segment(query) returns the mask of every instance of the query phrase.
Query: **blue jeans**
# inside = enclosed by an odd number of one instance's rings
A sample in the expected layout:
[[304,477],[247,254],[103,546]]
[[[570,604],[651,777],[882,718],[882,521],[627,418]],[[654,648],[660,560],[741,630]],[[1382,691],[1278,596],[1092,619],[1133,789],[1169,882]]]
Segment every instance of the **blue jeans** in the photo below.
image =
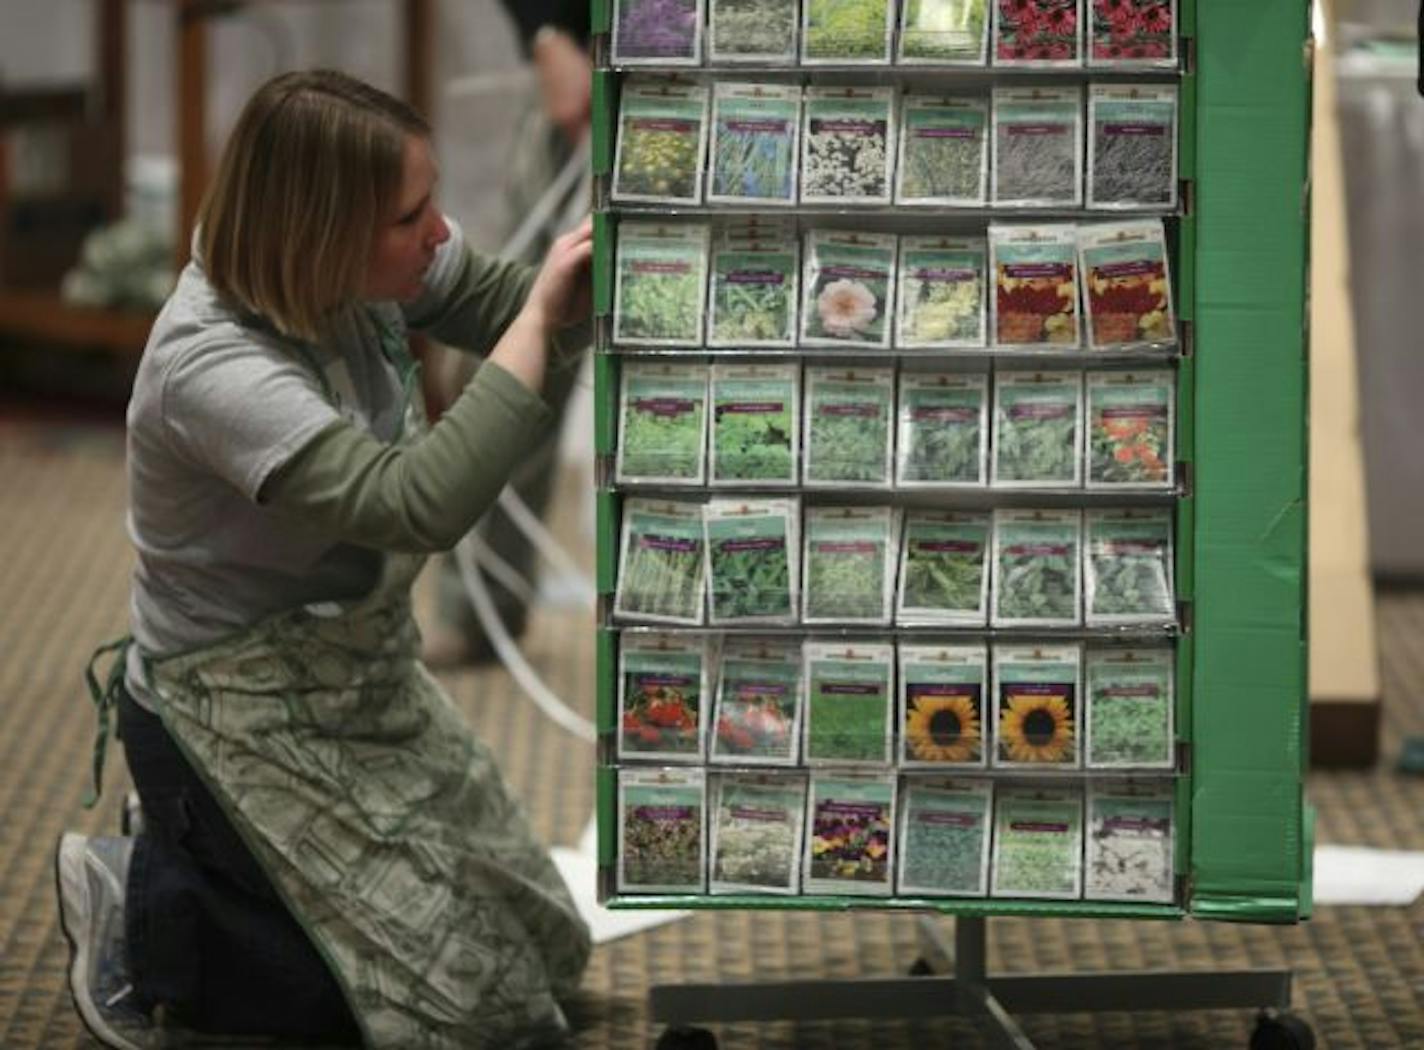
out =
[[297,1040],[360,1046],[359,1029],[337,982],[299,923],[292,917],[261,867],[156,715],[141,707],[124,690],[118,704],[118,728],[143,808],[144,830],[134,847],[126,896],[126,931],[131,976],[137,996],[151,1004],[162,1004],[176,1021],[197,1031],[216,1034],[277,1036]]

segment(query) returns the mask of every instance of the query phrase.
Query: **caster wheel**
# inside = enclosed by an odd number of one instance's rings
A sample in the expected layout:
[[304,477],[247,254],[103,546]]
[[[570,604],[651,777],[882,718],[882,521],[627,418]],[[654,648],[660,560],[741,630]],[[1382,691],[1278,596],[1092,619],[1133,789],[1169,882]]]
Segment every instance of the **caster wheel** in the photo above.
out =
[[935,972],[932,966],[921,956],[912,964],[908,971],[910,976],[932,976]]
[[1258,1018],[1249,1046],[1251,1050],[1314,1050],[1316,1044],[1315,1035],[1309,1024],[1296,1015],[1287,1012],[1263,1013]]
[[716,1050],[717,1042],[714,1034],[706,1029],[694,1027],[672,1027],[665,1030],[655,1045],[656,1050]]

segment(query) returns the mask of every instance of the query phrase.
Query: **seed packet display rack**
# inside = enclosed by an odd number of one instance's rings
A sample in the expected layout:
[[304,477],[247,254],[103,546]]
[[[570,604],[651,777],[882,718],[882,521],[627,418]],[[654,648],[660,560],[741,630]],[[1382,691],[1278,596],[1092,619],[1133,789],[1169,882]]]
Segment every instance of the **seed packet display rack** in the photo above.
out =
[[[611,49],[615,0],[593,0],[595,235],[595,418],[600,616],[597,641],[599,896],[613,908],[904,910],[956,916],[953,945],[926,919],[919,971],[955,974],[898,981],[654,987],[650,1000],[654,1019],[670,1024],[664,1045],[676,1046],[691,1022],[971,1014],[1004,1046],[1031,1047],[1010,1012],[1265,1007],[1256,1031],[1304,1047],[1310,1032],[1288,1013],[1291,974],[1285,971],[990,977],[985,970],[985,921],[992,916],[1218,920],[1281,923],[1309,917],[1312,816],[1303,801],[1305,492],[1304,195],[1309,85],[1308,6],[1303,0],[1178,0],[1179,62],[1175,69],[1134,70],[898,65],[618,65]],[[1174,887],[1172,904],[981,897],[620,893],[617,886],[618,798],[619,651],[622,640],[654,629],[688,637],[749,634],[798,640],[1114,646],[1169,643],[1175,654]],[[613,615],[624,502],[644,496],[690,500],[800,496],[807,504],[949,509],[1158,507],[1172,509],[1177,622],[1169,628],[834,626],[687,627],[630,623]],[[991,88],[1135,83],[1178,86],[1178,204],[1172,209],[1108,212],[1074,208],[935,207],[840,203],[767,207],[612,200],[621,89],[627,77],[651,75],[711,87],[721,81],[847,86],[986,95]],[[1116,351],[1003,348],[725,348],[626,344],[614,341],[615,245],[623,221],[718,224],[756,216],[787,222],[801,241],[810,229],[982,237],[991,224],[1085,223],[1155,216],[1165,222],[1178,338]],[[1079,486],[1018,491],[989,486],[957,490],[843,486],[814,493],[793,484],[745,490],[615,481],[622,368],[644,362],[802,362],[920,369],[922,361],[986,374],[1029,369],[1172,369],[1176,382],[1173,486],[1160,492],[1103,492]],[[1044,784],[1036,772],[990,768],[971,774],[1003,785]],[[1101,774],[1079,770],[1052,779],[1078,785]]]

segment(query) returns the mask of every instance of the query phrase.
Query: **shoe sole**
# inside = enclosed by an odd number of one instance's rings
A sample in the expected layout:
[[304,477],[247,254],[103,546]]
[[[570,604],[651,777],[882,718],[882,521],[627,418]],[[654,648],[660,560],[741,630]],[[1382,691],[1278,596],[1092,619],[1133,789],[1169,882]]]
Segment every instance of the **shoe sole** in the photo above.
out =
[[[55,876],[62,931],[71,948],[71,961],[68,984],[71,998],[76,1010],[89,1033],[103,1045],[120,1050],[146,1050],[141,1046],[119,1036],[98,1016],[92,999],[82,998],[76,993],[77,976],[88,971],[88,942],[77,939],[69,924],[71,912],[77,916],[90,914],[91,908],[86,872],[87,868],[85,837],[72,832],[66,832],[61,836],[55,857]],[[65,876],[78,874],[78,886]]]

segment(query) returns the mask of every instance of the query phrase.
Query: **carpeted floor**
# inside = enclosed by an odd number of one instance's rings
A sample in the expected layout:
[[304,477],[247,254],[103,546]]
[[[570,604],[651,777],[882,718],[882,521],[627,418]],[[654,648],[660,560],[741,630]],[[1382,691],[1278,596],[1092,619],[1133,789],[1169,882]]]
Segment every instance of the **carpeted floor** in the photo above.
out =
[[[65,983],[66,949],[57,922],[51,867],[52,844],[62,828],[113,829],[125,780],[118,750],[111,755],[103,800],[93,812],[82,809],[94,724],[79,675],[91,649],[124,629],[130,555],[124,533],[121,433],[115,428],[65,426],[0,416],[0,907],[0,1049],[91,1047],[71,1009]],[[1405,909],[1321,908],[1312,922],[1288,929],[1201,924],[995,920],[989,924],[991,970],[1014,971],[1285,966],[1296,972],[1296,1007],[1314,1024],[1322,1049],[1424,1048],[1424,902]],[[658,1032],[647,1021],[644,998],[649,984],[680,981],[885,976],[901,973],[918,954],[913,918],[869,913],[850,915],[706,913],[598,949],[584,985],[580,1046],[621,1050],[649,1045]],[[592,808],[592,751],[551,726],[500,671],[446,675],[446,682],[480,734],[494,746],[541,834],[552,843],[574,843]],[[1375,772],[1314,774],[1309,782],[1322,841],[1424,850],[1424,779],[1401,779],[1383,768]],[[1246,1048],[1252,1017],[1245,1011],[1030,1017],[1024,1025],[1040,1050]],[[723,1048],[894,1048],[984,1045],[964,1022],[728,1025],[717,1032]],[[1424,733],[1424,594],[1394,593],[1379,599],[1386,705],[1384,750],[1392,760],[1402,735]],[[592,618],[583,614],[545,609],[536,616],[524,644],[532,662],[555,690],[591,714]],[[554,525],[575,534],[579,505],[563,503]]]

